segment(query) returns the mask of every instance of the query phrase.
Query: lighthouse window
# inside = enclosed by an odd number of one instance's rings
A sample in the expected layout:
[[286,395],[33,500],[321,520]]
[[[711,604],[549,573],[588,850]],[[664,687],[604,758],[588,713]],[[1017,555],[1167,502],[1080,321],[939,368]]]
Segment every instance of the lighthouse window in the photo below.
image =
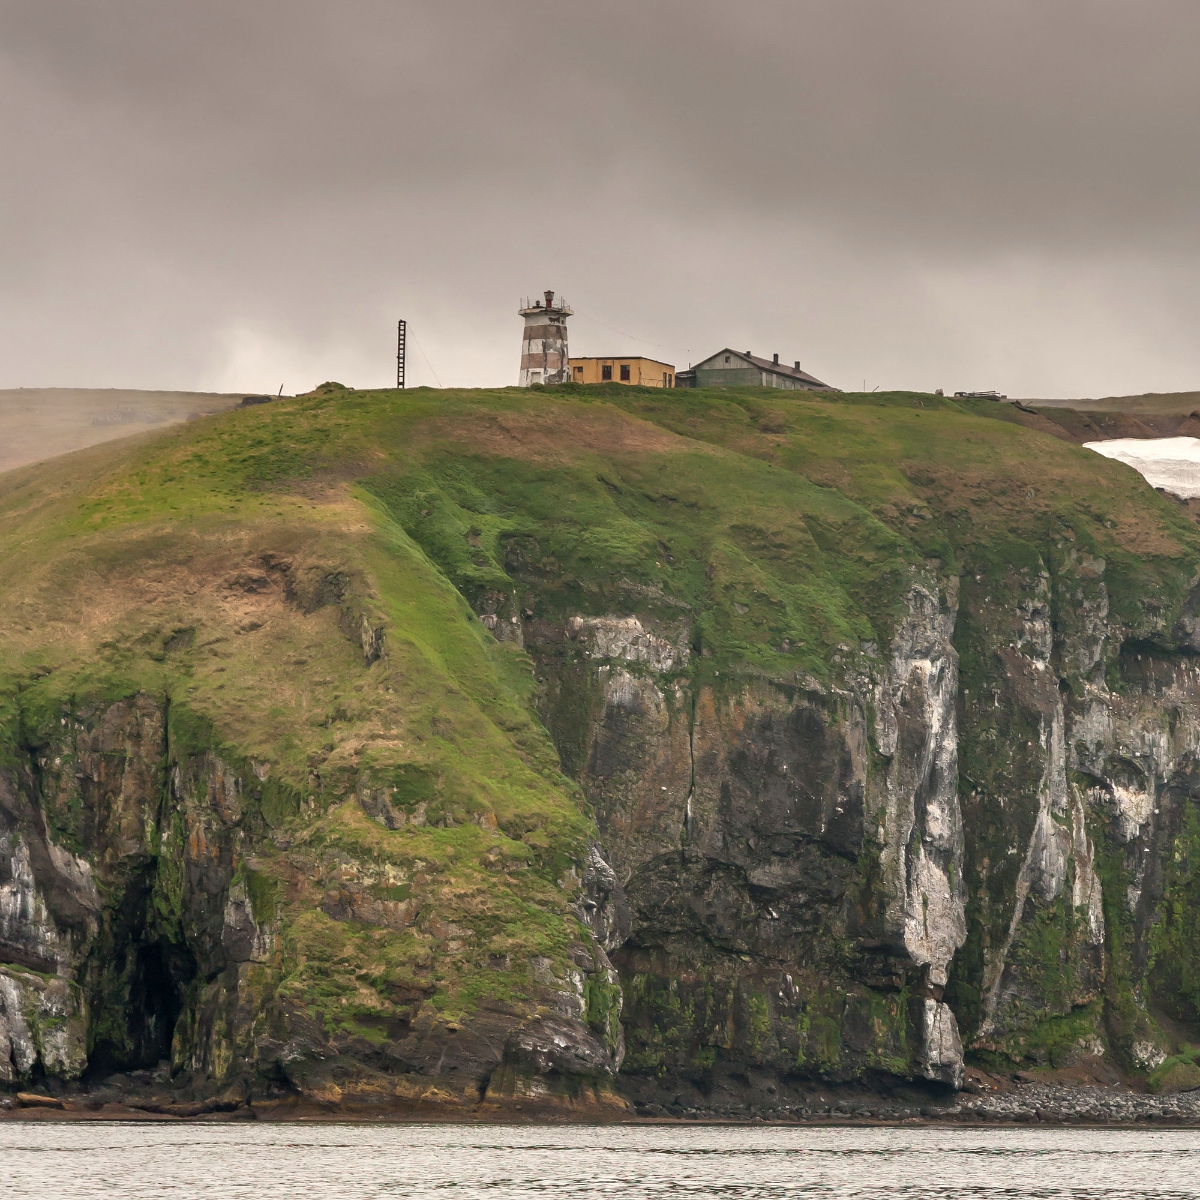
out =
[[612,368],[611,364],[607,364],[601,366],[601,375],[602,381],[612,381]]
[[629,364],[621,364],[620,371],[620,380],[624,382],[630,382],[630,368]]

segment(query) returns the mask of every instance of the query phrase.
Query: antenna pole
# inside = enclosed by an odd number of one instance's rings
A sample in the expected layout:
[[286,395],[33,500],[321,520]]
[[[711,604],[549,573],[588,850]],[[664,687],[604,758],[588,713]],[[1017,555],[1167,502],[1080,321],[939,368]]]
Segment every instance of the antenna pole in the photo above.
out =
[[405,389],[406,341],[406,320],[400,319],[398,323],[397,346],[397,389]]

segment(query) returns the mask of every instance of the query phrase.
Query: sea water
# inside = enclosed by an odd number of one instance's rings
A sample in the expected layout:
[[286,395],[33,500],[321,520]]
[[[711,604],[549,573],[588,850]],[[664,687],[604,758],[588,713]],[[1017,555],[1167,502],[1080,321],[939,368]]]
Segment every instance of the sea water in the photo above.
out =
[[1137,469],[1150,484],[1185,499],[1200,497],[1200,439],[1184,436],[1178,437],[1138,439],[1117,439],[1083,443],[1084,447],[1110,458],[1115,458]]
[[1144,1131],[1096,1129],[966,1129],[931,1126],[830,1128],[702,1126],[531,1127],[426,1125],[168,1124],[5,1122],[0,1125],[0,1196],[7,1200],[70,1198],[311,1198],[317,1200],[387,1197],[588,1200],[723,1198],[853,1197],[868,1200],[1003,1197],[1200,1197],[1200,1131]]

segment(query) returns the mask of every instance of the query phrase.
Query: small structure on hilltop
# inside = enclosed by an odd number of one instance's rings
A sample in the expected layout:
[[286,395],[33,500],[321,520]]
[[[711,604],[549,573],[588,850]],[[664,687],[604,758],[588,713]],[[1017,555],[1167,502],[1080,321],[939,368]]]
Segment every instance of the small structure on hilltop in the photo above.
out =
[[675,386],[675,365],[647,358],[635,356],[617,357],[579,357],[570,359],[571,382],[583,384],[610,382],[632,385],[668,388]]
[[781,363],[777,353],[769,360],[755,356],[749,351],[737,352],[727,348],[696,364],[691,370],[676,374],[676,387],[705,387],[724,386],[769,387],[799,390],[838,390],[801,370],[799,360],[792,366]]
[[536,384],[553,384],[569,382],[570,374],[566,319],[573,311],[564,300],[554,304],[555,292],[547,290],[544,294],[544,301],[526,302],[518,313],[525,318],[518,385],[524,387]]

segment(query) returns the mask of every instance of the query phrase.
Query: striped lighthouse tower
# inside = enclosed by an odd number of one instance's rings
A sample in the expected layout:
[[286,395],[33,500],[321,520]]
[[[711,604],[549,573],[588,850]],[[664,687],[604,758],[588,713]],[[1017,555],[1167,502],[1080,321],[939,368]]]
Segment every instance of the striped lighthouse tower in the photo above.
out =
[[574,311],[562,300],[555,304],[555,292],[546,290],[543,301],[527,302],[518,312],[525,320],[520,367],[519,386],[525,387],[535,384],[565,383],[569,381],[568,340],[566,319]]

